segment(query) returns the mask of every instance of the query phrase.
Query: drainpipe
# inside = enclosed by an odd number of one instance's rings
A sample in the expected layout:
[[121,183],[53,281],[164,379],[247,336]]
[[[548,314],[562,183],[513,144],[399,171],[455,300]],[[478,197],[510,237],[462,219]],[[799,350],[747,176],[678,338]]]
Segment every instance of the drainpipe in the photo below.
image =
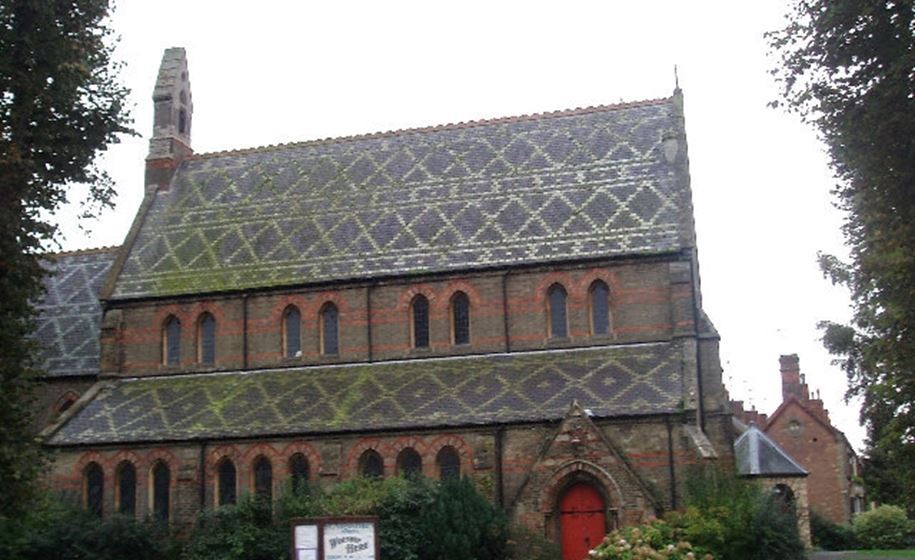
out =
[[671,418],[668,414],[665,418],[666,429],[667,429],[668,456],[670,483],[670,493],[671,509],[677,509],[678,505],[676,486],[676,475],[673,443]]
[[372,329],[372,315],[371,296],[371,292],[375,285],[373,282],[366,288],[366,306],[367,328],[367,344],[368,348],[367,353],[368,362],[373,362],[373,352]]
[[495,477],[495,496],[497,507],[504,508],[503,472],[503,452],[504,430],[504,426],[500,426],[496,429],[494,445]]
[[508,270],[502,274],[502,300],[503,308],[504,344],[505,352],[507,353],[511,351],[509,334],[509,319],[507,295],[507,284]]
[[242,296],[242,304],[243,308],[242,311],[243,333],[243,369],[247,369],[249,364],[248,321],[248,299],[249,295],[246,291]]
[[199,510],[201,514],[206,509],[206,441],[201,439],[198,463],[199,481]]

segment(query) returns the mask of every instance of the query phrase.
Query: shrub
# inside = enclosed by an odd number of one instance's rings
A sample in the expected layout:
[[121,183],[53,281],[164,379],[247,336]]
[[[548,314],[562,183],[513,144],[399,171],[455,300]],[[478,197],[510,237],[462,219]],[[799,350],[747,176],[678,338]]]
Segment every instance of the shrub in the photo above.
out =
[[6,542],[0,545],[3,558],[31,560],[120,560],[127,558],[134,560],[160,560],[170,557],[174,552],[174,543],[165,527],[151,522],[139,522],[133,519],[116,515],[103,520],[88,513],[77,506],[56,500],[52,496],[47,496],[34,505],[27,518],[20,521],[16,543]]
[[905,548],[909,543],[913,528],[912,522],[907,519],[905,511],[898,506],[884,505],[875,509],[856,515],[853,520],[853,530],[858,541],[863,547],[875,549],[882,549]]
[[522,525],[510,525],[508,529],[507,552],[507,558],[514,560],[555,560],[561,557],[561,550],[559,545],[546,538],[542,533],[534,531]]
[[194,530],[181,555],[182,560],[275,560],[288,554],[289,527],[285,525],[274,524],[271,503],[246,496],[241,499],[237,505],[219,507],[213,510],[205,510],[199,517],[198,527]]
[[498,560],[504,557],[507,538],[507,525],[504,515],[478,492],[468,478],[450,478],[441,482],[434,501],[422,519],[421,529],[427,540],[420,554],[421,560]]
[[713,560],[714,556],[700,547],[694,547],[685,539],[683,530],[662,520],[654,520],[636,527],[628,527],[614,531],[605,537],[601,544],[589,553],[588,559],[601,560],[683,560],[692,559]]
[[815,512],[811,510],[810,518],[811,536],[813,545],[826,550],[850,550],[858,547],[857,541],[853,530],[849,527],[837,524]]
[[768,560],[774,558],[785,560],[803,560],[805,556],[803,544],[800,538],[794,512],[786,510],[779,498],[752,481],[739,478],[733,473],[711,469],[706,469],[693,471],[687,479],[686,513],[671,515],[671,522],[681,528],[693,544],[708,549],[720,560]]

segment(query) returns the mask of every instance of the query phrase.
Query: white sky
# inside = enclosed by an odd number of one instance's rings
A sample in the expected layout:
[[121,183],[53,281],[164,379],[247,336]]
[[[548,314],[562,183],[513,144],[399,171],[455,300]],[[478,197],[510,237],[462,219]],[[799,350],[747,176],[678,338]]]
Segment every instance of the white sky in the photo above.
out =
[[865,433],[857,421],[857,407],[842,403],[846,380],[820,345],[816,322],[825,319],[845,320],[849,314],[847,295],[824,280],[815,263],[817,250],[842,253],[841,216],[831,205],[832,181],[823,149],[813,133],[792,117],[766,107],[777,94],[762,33],[779,27],[787,9],[783,0],[752,2],[716,1],[493,2],[352,2],[121,0],[112,23],[121,40],[116,54],[127,63],[121,78],[133,91],[135,127],[142,135],[112,148],[102,162],[118,185],[117,209],[86,225],[91,235],[76,227],[73,209],[60,213],[66,250],[122,243],[142,196],[144,159],[152,126],[152,90],[163,49],[174,45],[187,48],[194,105],[192,146],[197,153],[669,96],[674,87],[674,64],[683,90],[705,309],[721,333],[721,357],[730,393],[771,414],[780,402],[779,353],[798,353],[812,390],[819,389],[835,423],[859,449]]

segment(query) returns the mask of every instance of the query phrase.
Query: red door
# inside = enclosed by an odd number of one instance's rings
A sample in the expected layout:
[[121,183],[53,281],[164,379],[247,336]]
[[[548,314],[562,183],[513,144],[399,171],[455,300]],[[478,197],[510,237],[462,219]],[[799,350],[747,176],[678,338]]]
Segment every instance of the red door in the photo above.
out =
[[562,560],[581,560],[587,557],[588,552],[601,542],[606,533],[604,500],[593,486],[585,483],[577,483],[567,489],[560,500],[560,521],[562,556]]

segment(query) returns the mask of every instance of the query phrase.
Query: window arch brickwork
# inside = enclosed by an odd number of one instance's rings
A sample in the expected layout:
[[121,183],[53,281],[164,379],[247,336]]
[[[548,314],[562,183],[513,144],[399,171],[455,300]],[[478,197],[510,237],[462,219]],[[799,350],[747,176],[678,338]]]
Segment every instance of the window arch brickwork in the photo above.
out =
[[410,306],[410,323],[411,341],[413,349],[426,349],[430,347],[430,323],[431,319],[430,312],[430,306],[428,298],[421,294],[417,294],[412,300]]
[[169,315],[165,320],[162,327],[162,362],[164,365],[173,366],[179,365],[181,360],[181,321],[176,315]]
[[332,302],[327,302],[321,308],[319,316],[319,323],[321,354],[327,356],[334,356],[339,354],[339,308]]
[[197,359],[198,363],[206,365],[211,365],[215,363],[216,357],[216,320],[212,314],[208,312],[204,312],[199,316],[197,324]]

